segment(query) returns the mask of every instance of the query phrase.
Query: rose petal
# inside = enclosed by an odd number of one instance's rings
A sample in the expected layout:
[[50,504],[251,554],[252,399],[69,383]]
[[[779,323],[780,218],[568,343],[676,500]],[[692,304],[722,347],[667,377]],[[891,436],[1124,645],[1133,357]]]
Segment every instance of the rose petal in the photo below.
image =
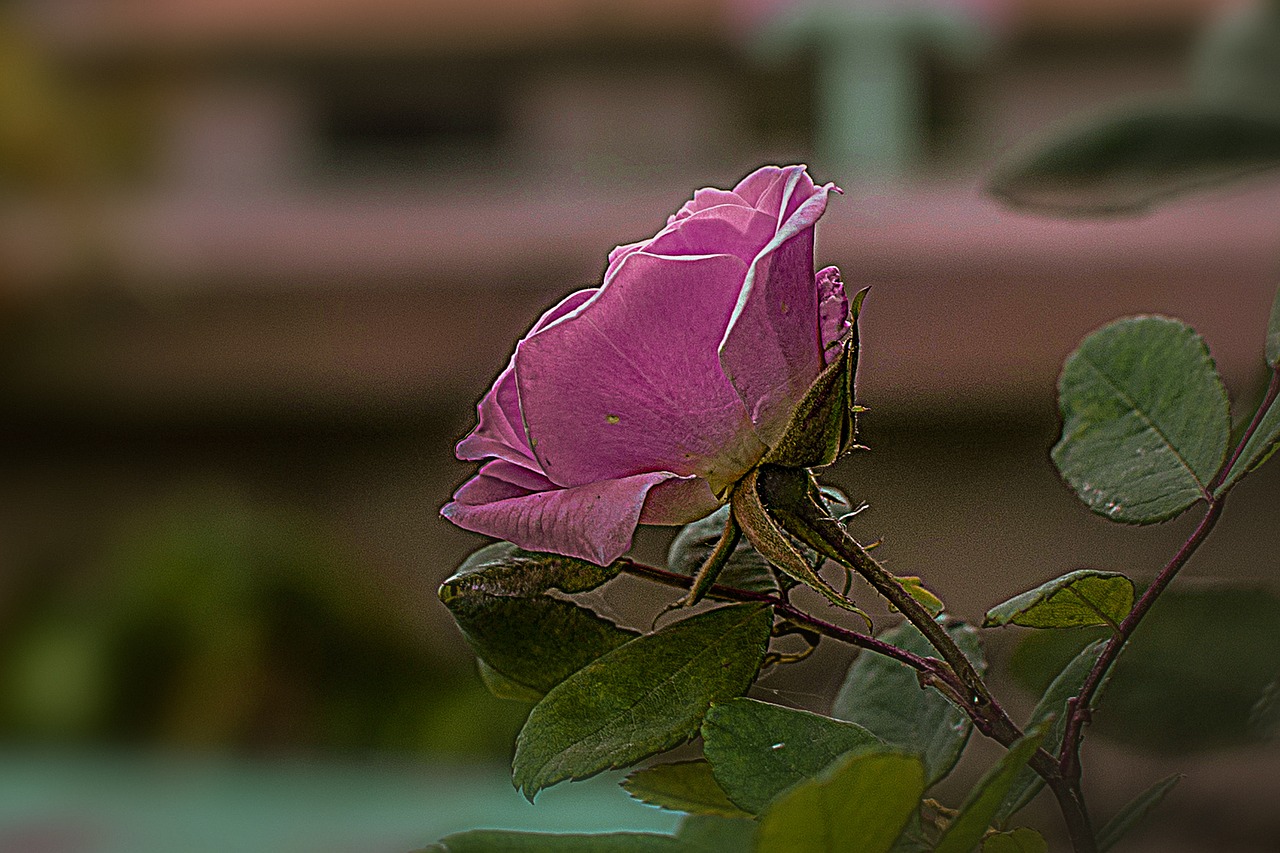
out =
[[668,472],[653,472],[630,477],[588,484],[572,488],[539,492],[478,505],[450,502],[441,513],[459,527],[506,540],[526,549],[552,552],[586,559],[601,565],[612,562],[629,548],[647,496],[653,487],[676,476]]
[[769,211],[776,217],[780,208],[777,202],[781,193],[779,186],[785,182],[790,171],[804,171],[804,166],[795,166],[785,169],[775,166],[763,166],[742,179],[732,191],[750,205],[763,209],[761,201],[767,202],[771,194],[773,203]]
[[704,188],[696,191],[692,200],[684,204],[679,211],[668,218],[668,226],[672,225],[685,218],[706,209],[726,205],[738,205],[750,207],[751,203],[747,201],[735,192],[713,188]]
[[819,320],[824,363],[829,365],[837,358],[840,352],[839,344],[849,332],[852,327],[849,321],[849,302],[837,267],[831,266],[819,271],[815,277],[819,303]]
[[[478,424],[456,447],[456,457],[465,460],[479,460],[489,458],[500,458],[536,470],[540,470],[525,434],[514,371],[515,355],[478,405]],[[544,314],[527,334],[536,334],[550,324],[574,311],[596,293],[596,287],[572,293]]]
[[523,466],[500,459],[495,459],[481,468],[477,476],[463,484],[454,495],[454,500],[465,505],[479,505],[559,488],[544,476]]
[[777,233],[752,264],[719,350],[722,367],[745,404],[760,437],[771,447],[778,439],[796,402],[801,399],[823,365],[813,265],[813,226],[824,210],[832,185],[828,184],[803,201],[791,216],[781,223]]
[[727,204],[703,209],[681,220],[678,227],[664,230],[643,250],[650,254],[673,256],[731,254],[750,264],[761,248],[772,238],[777,226],[775,218],[752,207],[739,204]]
[[639,523],[659,525],[681,525],[703,518],[719,507],[722,502],[716,498],[705,480],[696,477],[684,478],[673,478],[657,485],[648,494]]
[[721,371],[716,352],[746,268],[741,259],[726,255],[672,258],[637,252],[627,257],[612,281],[581,309],[519,344],[515,370],[526,424],[536,458],[548,477],[562,486],[573,486],[655,470],[703,476],[718,493],[756,464],[764,451],[738,396]]

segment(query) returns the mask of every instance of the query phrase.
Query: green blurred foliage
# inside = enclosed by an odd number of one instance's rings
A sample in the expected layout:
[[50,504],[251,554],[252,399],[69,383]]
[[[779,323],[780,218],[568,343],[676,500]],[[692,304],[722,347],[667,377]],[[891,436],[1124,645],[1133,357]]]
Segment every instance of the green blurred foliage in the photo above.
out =
[[[1161,595],[1119,659],[1090,731],[1150,751],[1172,754],[1235,745],[1255,740],[1259,733],[1250,731],[1248,720],[1280,668],[1280,599],[1262,589],[1216,587],[1179,589],[1175,586]],[[1086,628],[1035,632],[1021,642],[1010,660],[1010,672],[1021,685],[1039,695],[1059,670],[1086,644],[1109,635],[1108,629]]]
[[525,707],[491,698],[474,673],[452,667],[429,650],[408,607],[383,592],[332,536],[305,518],[252,505],[234,497],[203,496],[168,507],[131,526],[106,547],[94,572],[72,573],[61,582],[30,590],[16,612],[24,614],[0,635],[0,738],[75,743],[110,742],[260,749],[381,749],[506,758]]

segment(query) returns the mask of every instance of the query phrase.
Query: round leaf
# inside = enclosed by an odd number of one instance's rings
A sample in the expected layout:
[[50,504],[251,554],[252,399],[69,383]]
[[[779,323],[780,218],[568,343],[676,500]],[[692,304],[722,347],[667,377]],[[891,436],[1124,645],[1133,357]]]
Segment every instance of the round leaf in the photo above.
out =
[[1207,487],[1225,460],[1230,429],[1227,395],[1203,341],[1192,329],[1177,321],[1159,317],[1136,317],[1115,322],[1090,335],[1067,361],[1058,384],[1064,433],[1051,454],[1056,466],[1084,503],[1095,512],[1117,522],[1144,524],[1168,520],[1207,495]]

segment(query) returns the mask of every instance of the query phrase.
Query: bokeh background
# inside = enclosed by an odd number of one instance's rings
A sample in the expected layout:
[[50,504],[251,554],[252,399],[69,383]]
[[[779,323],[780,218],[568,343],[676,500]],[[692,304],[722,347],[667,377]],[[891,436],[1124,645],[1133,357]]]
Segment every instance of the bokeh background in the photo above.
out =
[[[1085,109],[1183,90],[1196,33],[1240,3],[1206,0],[766,0],[13,0],[0,4],[0,851],[406,850],[478,824],[552,829],[669,828],[672,818],[626,801],[611,777],[548,792],[531,808],[507,784],[505,765],[525,708],[488,697],[434,588],[483,540],[442,522],[437,510],[469,472],[451,453],[521,332],[563,293],[597,281],[610,247],[651,235],[698,185],[729,185],[759,164],[801,162],[844,187],[819,229],[819,264],[839,263],[850,286],[872,285],[863,317],[864,440],[873,450],[840,463],[829,479],[872,507],[857,523],[899,574],[919,574],[964,618],[1067,569],[1090,565],[1150,578],[1189,530],[1187,518],[1158,529],[1119,529],[1089,515],[1059,482],[1046,456],[1057,428],[1053,386],[1062,360],[1087,331],[1122,314],[1157,312],[1185,318],[1206,337],[1237,403],[1262,394],[1261,341],[1280,266],[1280,185],[1273,181],[1219,189],[1129,220],[1062,220],[1005,210],[982,193],[982,180],[1001,151]],[[1276,851],[1280,754],[1241,737],[1246,711],[1277,668],[1280,464],[1242,485],[1214,539],[1185,571],[1187,587],[1209,587],[1217,608],[1187,604],[1153,657],[1178,673],[1173,694],[1129,689],[1138,722],[1090,740],[1090,784],[1104,816],[1162,774],[1189,774],[1133,851]],[[807,663],[764,679],[763,697],[822,710],[850,657],[827,647]],[[622,619],[655,598],[623,580],[602,601]],[[992,642],[997,672],[1018,671],[1017,634]],[[1025,710],[1038,675],[997,676]],[[643,531],[639,554],[660,561],[671,531]],[[996,753],[976,742],[960,778],[973,778]]]

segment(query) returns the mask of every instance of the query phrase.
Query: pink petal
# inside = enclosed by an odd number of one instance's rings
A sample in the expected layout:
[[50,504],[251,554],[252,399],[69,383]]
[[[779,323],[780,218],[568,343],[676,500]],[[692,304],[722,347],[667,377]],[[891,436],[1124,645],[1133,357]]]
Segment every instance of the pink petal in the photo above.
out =
[[737,205],[751,207],[750,203],[734,192],[713,188],[704,188],[696,191],[692,200],[684,204],[679,211],[668,218],[668,226],[672,225],[685,218],[701,211],[713,207],[728,205]]
[[563,486],[574,486],[656,470],[703,477],[719,493],[759,461],[763,450],[740,399],[720,369],[716,349],[731,314],[746,265],[729,254],[671,259],[637,251],[626,258],[612,280],[581,309],[521,343],[516,353],[516,372],[526,425],[536,457],[547,476]]
[[[514,353],[510,362],[478,405],[478,425],[455,447],[458,459],[471,460],[499,458],[533,469],[539,469],[525,434],[514,371],[515,359]],[[536,334],[550,324],[574,311],[595,294],[597,289],[591,288],[572,293],[542,316],[528,334]]]
[[442,508],[442,514],[459,527],[503,539],[530,550],[549,551],[589,560],[603,566],[612,562],[629,548],[648,494],[653,487],[676,476],[668,472],[653,472],[625,478],[518,496],[478,505],[453,501]]
[[778,232],[753,263],[720,347],[720,360],[725,372],[742,398],[761,438],[771,446],[779,437],[795,404],[799,401],[823,365],[813,264],[813,226],[822,214],[832,185],[825,185],[801,203],[779,227]]
[[454,500],[465,505],[480,505],[558,488],[555,484],[539,473],[502,459],[495,459],[482,467],[478,475],[462,485],[454,495]]
[[[776,216],[780,208],[777,203],[781,195],[780,184],[785,183],[788,171],[776,166],[763,166],[745,177],[735,187],[733,192],[744,200],[748,204],[761,209],[767,209],[766,206],[772,198],[772,213]],[[797,166],[790,169],[803,171],[803,167]]]
[[752,207],[738,204],[706,208],[682,219],[678,226],[664,230],[643,250],[648,254],[675,256],[688,255],[732,254],[749,265],[760,250],[772,237],[776,229],[775,218]]
[[706,481],[700,478],[674,478],[659,484],[649,492],[640,519],[640,523],[658,525],[681,525],[703,518],[719,507],[722,502],[715,497]]
[[849,319],[849,302],[837,267],[831,266],[819,271],[815,278],[818,293],[820,330],[824,364],[831,364],[840,353],[839,345],[852,328]]

